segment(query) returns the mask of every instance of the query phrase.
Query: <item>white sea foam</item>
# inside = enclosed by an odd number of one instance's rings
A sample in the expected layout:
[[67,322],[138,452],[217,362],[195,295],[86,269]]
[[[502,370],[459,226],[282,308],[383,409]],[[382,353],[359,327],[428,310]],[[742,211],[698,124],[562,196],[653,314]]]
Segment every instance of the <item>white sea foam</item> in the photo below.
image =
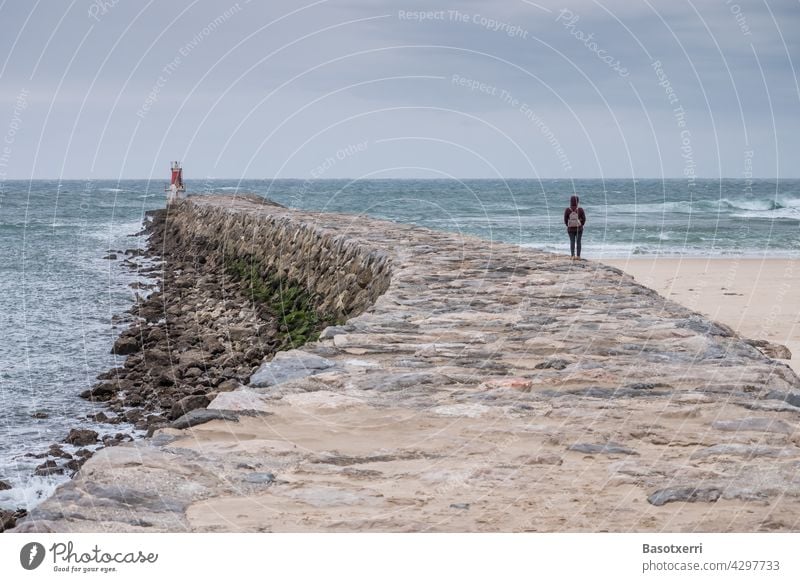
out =
[[57,475],[49,477],[45,477],[33,476],[23,483],[14,483],[12,489],[7,490],[0,492],[0,507],[8,509],[24,508],[29,511],[43,501],[49,497],[60,484],[68,480],[68,477],[61,475]]
[[731,214],[732,216],[737,218],[779,220],[800,221],[800,207],[793,207],[789,208],[780,208],[772,210],[743,212]]
[[720,200],[720,205],[735,209],[757,211],[772,210],[781,206],[774,201],[761,199],[733,200],[724,198]]

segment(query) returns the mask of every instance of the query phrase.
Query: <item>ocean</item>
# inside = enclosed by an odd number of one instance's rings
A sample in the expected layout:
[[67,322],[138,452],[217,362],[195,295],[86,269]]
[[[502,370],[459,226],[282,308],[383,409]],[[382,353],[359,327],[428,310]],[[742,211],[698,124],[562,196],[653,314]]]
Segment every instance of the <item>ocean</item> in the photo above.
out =
[[[76,396],[93,383],[96,375],[123,362],[109,350],[125,324],[114,320],[134,303],[138,276],[118,260],[104,259],[111,252],[144,246],[142,237],[130,237],[140,230],[145,211],[164,206],[163,182],[127,181],[10,181],[0,184],[0,404],[4,412],[0,421],[0,479],[10,482],[14,488],[0,492],[0,508],[33,507],[67,476],[32,477],[32,470],[44,461],[24,454],[44,452],[51,443],[62,441],[72,427],[83,426],[111,435],[125,428],[94,425],[85,418],[103,409]],[[587,215],[582,254],[590,259],[636,256],[727,257],[797,257],[800,252],[800,180],[700,180],[691,187],[685,180],[356,180],[220,180],[187,182],[189,193],[257,193],[292,208],[368,215],[555,252],[567,253],[568,243],[563,224],[563,211],[571,194],[578,193]]]

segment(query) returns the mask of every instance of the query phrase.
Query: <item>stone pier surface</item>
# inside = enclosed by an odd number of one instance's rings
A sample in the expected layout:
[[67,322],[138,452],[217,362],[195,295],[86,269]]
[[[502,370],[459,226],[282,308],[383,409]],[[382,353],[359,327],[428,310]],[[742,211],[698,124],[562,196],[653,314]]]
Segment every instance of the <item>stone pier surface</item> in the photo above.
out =
[[475,238],[357,216],[294,211],[235,197],[193,197],[170,207],[185,236],[219,241],[228,251],[273,256],[273,266],[318,294],[324,310],[351,317],[325,329],[318,341],[279,354],[259,368],[247,386],[217,395],[207,410],[194,411],[182,422],[135,443],[104,449],[87,462],[78,475],[37,508],[15,531],[101,532],[467,531],[794,531],[800,528],[800,380],[786,365],[770,359],[732,331],[654,293],[615,268]]

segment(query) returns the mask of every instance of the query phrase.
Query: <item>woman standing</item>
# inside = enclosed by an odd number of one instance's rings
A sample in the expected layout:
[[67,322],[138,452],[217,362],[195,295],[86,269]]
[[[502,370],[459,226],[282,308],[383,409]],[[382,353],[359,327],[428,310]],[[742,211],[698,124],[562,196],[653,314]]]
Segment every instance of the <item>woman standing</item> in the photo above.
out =
[[579,198],[576,194],[570,197],[570,206],[565,209],[564,214],[564,222],[567,227],[570,240],[571,260],[579,260],[581,252],[581,242],[583,227],[586,221],[586,216],[583,208],[579,206]]

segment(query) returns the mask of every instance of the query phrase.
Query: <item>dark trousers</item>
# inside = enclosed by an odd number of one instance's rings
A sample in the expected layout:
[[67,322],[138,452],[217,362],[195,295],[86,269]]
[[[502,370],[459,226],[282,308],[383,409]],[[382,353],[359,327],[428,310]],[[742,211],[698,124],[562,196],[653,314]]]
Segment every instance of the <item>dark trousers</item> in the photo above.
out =
[[570,240],[570,250],[572,256],[576,256],[576,249],[577,251],[577,256],[580,257],[581,251],[581,246],[582,230],[578,230],[575,232],[568,232]]

